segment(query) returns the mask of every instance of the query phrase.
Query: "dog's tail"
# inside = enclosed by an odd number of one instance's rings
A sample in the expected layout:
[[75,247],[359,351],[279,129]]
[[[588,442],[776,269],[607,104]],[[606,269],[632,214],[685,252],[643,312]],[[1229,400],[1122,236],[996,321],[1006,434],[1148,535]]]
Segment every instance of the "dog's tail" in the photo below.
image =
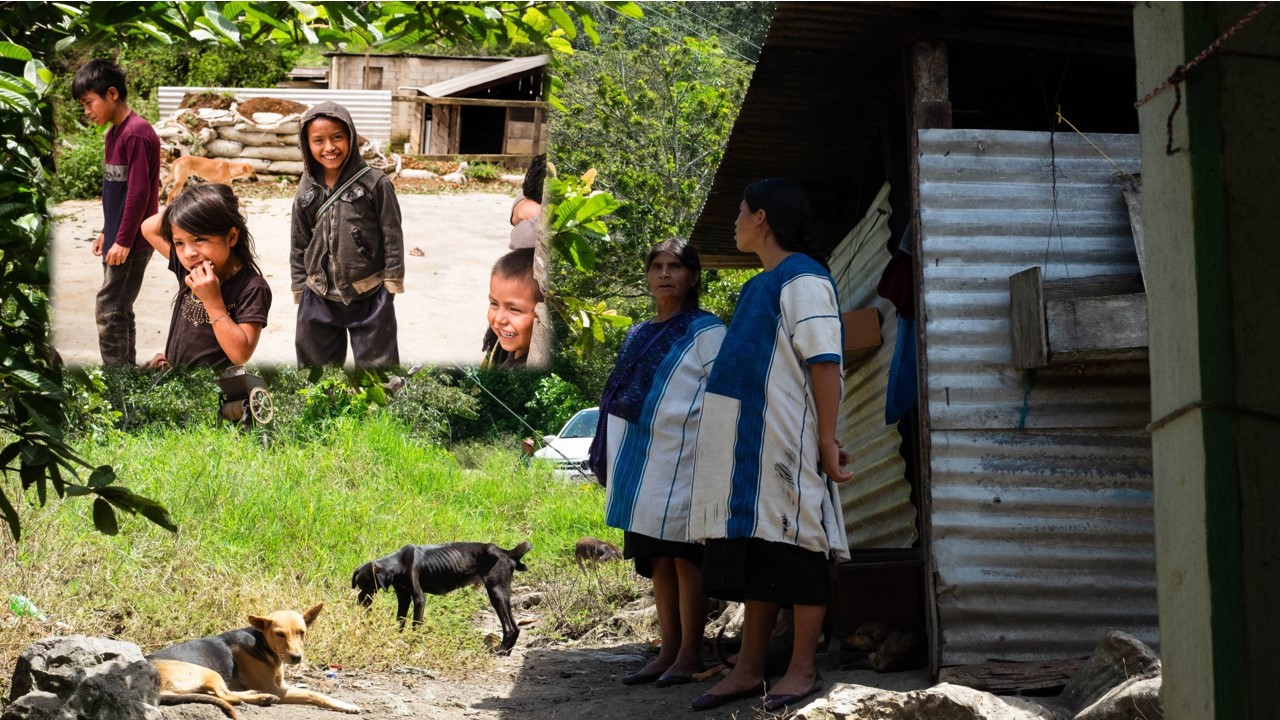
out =
[[510,550],[503,551],[515,562],[515,570],[527,571],[527,567],[521,562],[521,558],[533,548],[532,543],[526,540],[522,542]]
[[180,694],[176,693],[160,693],[159,700],[161,705],[174,705],[190,703],[216,705],[232,720],[238,720],[239,716],[233,706],[221,699],[212,695],[193,693]]

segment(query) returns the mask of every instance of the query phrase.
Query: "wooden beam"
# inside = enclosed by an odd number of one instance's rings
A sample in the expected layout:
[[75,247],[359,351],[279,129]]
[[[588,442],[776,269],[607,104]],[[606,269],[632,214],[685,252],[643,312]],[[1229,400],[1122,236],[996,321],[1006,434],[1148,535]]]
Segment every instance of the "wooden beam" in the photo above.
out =
[[423,96],[417,96],[395,95],[392,99],[397,102],[408,102],[418,104],[452,106],[476,106],[522,108],[540,108],[545,109],[550,107],[549,103],[544,101],[483,99],[475,98],[435,98]]
[[919,394],[919,439],[916,458],[919,475],[919,517],[922,547],[925,557],[922,567],[925,601],[925,623],[929,646],[929,665],[931,677],[936,677],[940,664],[941,631],[938,616],[936,580],[933,573],[932,524],[932,483],[931,422],[928,403],[929,358],[927,341],[928,311],[924,298],[923,261],[924,235],[921,214],[918,130],[928,128],[950,128],[949,81],[947,70],[947,45],[940,41],[915,43],[909,49],[903,73],[907,118],[909,191],[915,282],[915,300],[917,323],[917,371]]
[[1041,271],[1040,267],[1032,267],[1009,277],[1011,334],[1014,367],[1021,371],[1048,366],[1049,346],[1046,325]]

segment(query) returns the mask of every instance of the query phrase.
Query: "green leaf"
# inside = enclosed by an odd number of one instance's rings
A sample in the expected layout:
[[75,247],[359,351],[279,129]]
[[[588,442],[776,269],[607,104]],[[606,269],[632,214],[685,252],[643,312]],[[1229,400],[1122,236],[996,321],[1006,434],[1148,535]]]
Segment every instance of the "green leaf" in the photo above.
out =
[[24,68],[24,79],[36,89],[37,93],[43,95],[53,81],[54,77],[53,74],[41,61],[33,59],[27,62]]
[[0,58],[15,60],[26,62],[32,60],[32,53],[26,48],[11,42],[5,41],[0,41]]
[[643,12],[640,6],[634,2],[604,2],[603,4],[610,7],[625,16],[634,19],[639,19],[643,18]]
[[19,541],[21,537],[20,530],[20,523],[18,515],[3,489],[0,489],[0,512],[3,512],[4,517],[9,526],[11,534],[15,542]]
[[93,517],[94,523],[97,529],[104,534],[111,536],[118,535],[118,526],[114,511],[110,504],[102,498],[96,498],[93,504]]
[[566,55],[571,55],[575,52],[570,42],[562,37],[554,36],[549,36],[545,38],[546,45],[554,51]]
[[116,479],[116,475],[114,470],[111,466],[105,465],[101,465],[94,469],[88,481],[88,487],[96,489],[103,488],[111,485]]
[[547,10],[547,14],[556,25],[564,32],[568,39],[573,40],[577,35],[577,29],[571,17],[560,7],[553,6]]
[[172,44],[174,39],[154,24],[149,22],[137,22],[132,25],[154,38],[166,44]]
[[288,5],[294,8],[302,19],[307,22],[316,20],[319,16],[319,11],[313,5],[295,0],[288,0]]

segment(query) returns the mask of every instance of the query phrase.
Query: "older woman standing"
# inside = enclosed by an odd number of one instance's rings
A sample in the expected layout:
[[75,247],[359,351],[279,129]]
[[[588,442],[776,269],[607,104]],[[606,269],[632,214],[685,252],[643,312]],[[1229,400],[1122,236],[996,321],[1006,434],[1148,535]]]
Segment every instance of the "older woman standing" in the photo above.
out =
[[689,542],[688,531],[694,457],[706,379],[725,333],[724,323],[698,306],[702,270],[696,250],[683,239],[670,239],[651,248],[646,264],[647,283],[657,306],[656,317],[631,328],[602,394],[599,429],[592,447],[592,469],[607,486],[606,523],[624,531],[624,557],[634,560],[638,574],[652,579],[661,634],[661,649],[657,658],[622,680],[629,685],[653,682],[660,686],[686,684],[701,667],[701,647],[707,609],[701,574],[702,546]]

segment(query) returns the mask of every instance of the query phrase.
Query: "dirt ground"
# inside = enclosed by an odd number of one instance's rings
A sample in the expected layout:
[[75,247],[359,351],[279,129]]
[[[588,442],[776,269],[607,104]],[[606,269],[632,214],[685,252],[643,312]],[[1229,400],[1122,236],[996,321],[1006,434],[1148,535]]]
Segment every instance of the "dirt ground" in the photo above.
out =
[[[315,671],[285,675],[288,682],[302,685],[360,706],[364,719],[421,718],[432,720],[551,720],[582,718],[596,720],[670,720],[678,718],[757,720],[781,717],[764,713],[758,701],[741,700],[707,712],[695,713],[688,707],[691,700],[714,685],[712,681],[668,688],[622,686],[619,679],[644,664],[648,648],[641,642],[598,647],[527,647],[523,637],[511,655],[501,659],[495,670],[458,680],[445,679],[429,669],[406,667],[384,674],[342,671],[332,680]],[[882,674],[864,670],[822,670],[828,692],[836,683],[853,683],[903,692],[930,686],[927,670]],[[281,705],[263,708],[241,705],[240,716],[248,720],[317,720],[342,715],[309,706]],[[213,706],[187,705],[162,707],[164,716],[170,720],[216,720],[225,716]]]
[[[510,231],[509,212],[516,189],[504,194],[493,192],[425,195],[401,193],[399,197],[405,234],[406,293],[395,298],[402,363],[478,365],[486,320],[489,275],[493,262],[507,251]],[[89,250],[103,223],[100,201],[69,201],[53,207],[54,229],[50,262],[52,279],[51,304],[54,344],[69,365],[95,365],[101,363],[94,314],[95,296],[102,283],[102,261]],[[268,323],[252,360],[257,366],[294,365],[295,306],[292,301],[288,258],[291,198],[244,198],[244,206],[259,258],[259,265],[272,288],[273,300]],[[164,349],[177,285],[163,258],[153,255],[135,310],[137,317],[138,359],[141,363]],[[422,249],[424,256],[411,255],[412,248]]]

